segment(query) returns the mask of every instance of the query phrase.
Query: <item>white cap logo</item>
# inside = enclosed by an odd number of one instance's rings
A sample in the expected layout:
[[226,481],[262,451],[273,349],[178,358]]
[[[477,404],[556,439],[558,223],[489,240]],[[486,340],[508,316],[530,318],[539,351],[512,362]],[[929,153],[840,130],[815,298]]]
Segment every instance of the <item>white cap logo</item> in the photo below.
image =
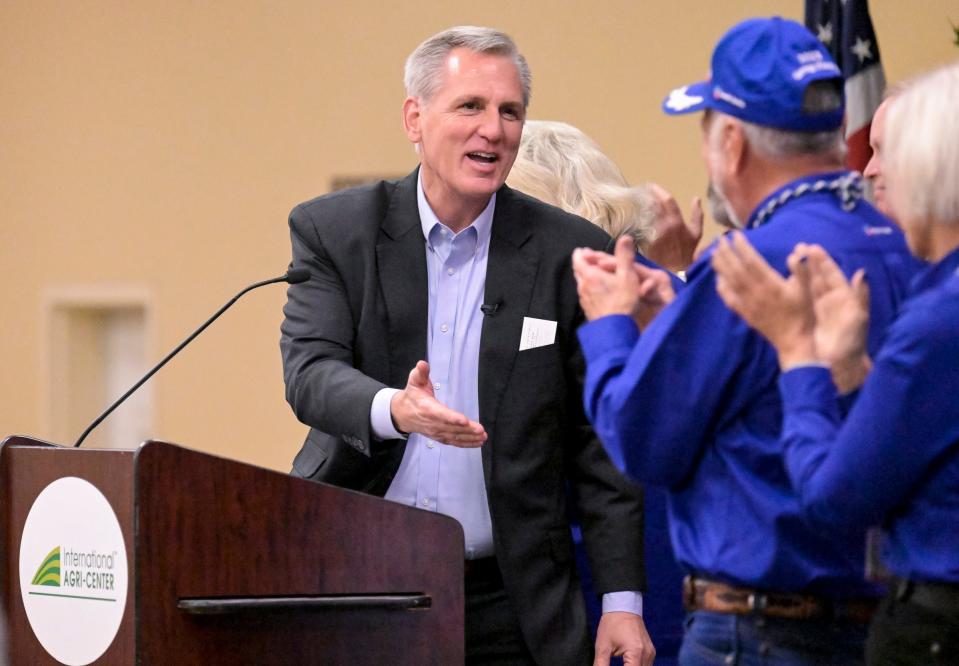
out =
[[699,96],[692,96],[687,94],[688,85],[671,91],[665,104],[666,108],[676,111],[682,111],[699,104],[703,102],[703,97]]

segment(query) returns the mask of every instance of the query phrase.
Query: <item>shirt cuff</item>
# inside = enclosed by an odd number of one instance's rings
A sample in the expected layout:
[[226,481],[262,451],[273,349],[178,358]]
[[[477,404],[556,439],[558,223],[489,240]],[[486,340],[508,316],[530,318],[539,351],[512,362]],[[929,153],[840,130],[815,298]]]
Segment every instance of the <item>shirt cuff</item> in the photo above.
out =
[[621,347],[632,348],[639,338],[639,330],[635,321],[629,315],[610,315],[598,318],[583,325],[577,330],[585,358],[588,362],[594,360],[608,352],[611,347]]
[[784,411],[794,411],[798,409],[815,409],[835,403],[836,397],[836,389],[832,383],[830,371],[827,367],[815,365],[804,365],[795,367],[780,374],[779,381],[780,394],[783,401]]
[[399,432],[394,426],[391,414],[390,406],[393,396],[400,391],[394,388],[383,388],[376,393],[371,404],[370,417],[371,429],[375,438],[379,440],[398,439],[405,439],[406,435]]
[[642,594],[637,591],[623,591],[602,594],[602,612],[628,612],[643,617],[643,601]]
[[797,369],[810,368],[822,368],[829,369],[829,364],[819,361],[808,360],[810,361],[803,361],[794,363],[786,367],[780,368],[782,373]]

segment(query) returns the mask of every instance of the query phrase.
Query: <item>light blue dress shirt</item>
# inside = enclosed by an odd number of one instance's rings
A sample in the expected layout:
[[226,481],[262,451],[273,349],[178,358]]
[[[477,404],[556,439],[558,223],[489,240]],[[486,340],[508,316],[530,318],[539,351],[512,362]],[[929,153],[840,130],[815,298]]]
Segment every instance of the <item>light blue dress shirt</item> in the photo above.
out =
[[[478,384],[479,354],[483,315],[482,310],[493,214],[496,194],[472,224],[456,234],[440,222],[426,200],[421,179],[417,179],[417,204],[427,251],[428,299],[428,329],[427,352],[434,392],[439,401],[475,421],[479,420]],[[464,448],[442,444],[419,433],[411,433],[400,467],[386,494],[386,499],[451,516],[464,528],[466,559],[474,559],[495,555],[480,447]],[[389,404],[397,389],[383,389],[376,394],[371,409],[371,425],[375,436],[382,439],[403,437],[393,426]],[[603,594],[603,611],[620,610],[642,615],[642,597],[637,591]]]

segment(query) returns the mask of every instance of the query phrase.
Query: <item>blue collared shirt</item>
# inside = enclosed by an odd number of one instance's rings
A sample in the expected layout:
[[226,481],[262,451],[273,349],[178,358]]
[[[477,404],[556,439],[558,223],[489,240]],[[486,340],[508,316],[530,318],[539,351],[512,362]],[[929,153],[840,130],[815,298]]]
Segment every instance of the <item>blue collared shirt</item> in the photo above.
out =
[[[777,386],[778,366],[775,350],[718,299],[709,251],[689,270],[687,285],[641,336],[631,317],[606,316],[581,327],[579,334],[587,361],[585,408],[613,461],[630,476],[642,482],[670,487],[670,533],[676,558],[687,571],[744,586],[836,596],[874,595],[877,590],[863,581],[865,529],[827,537],[807,526],[784,467],[780,440],[782,409]],[[780,272],[786,273],[785,259],[798,241],[821,243],[848,273],[865,266],[872,296],[869,348],[877,351],[882,331],[892,320],[917,267],[899,231],[869,205],[861,201],[852,212],[843,211],[835,195],[825,192],[802,196],[785,202],[765,225],[745,233],[759,252]],[[831,175],[795,180],[788,188]]]
[[813,368],[797,368],[781,375],[787,469],[808,520],[834,532],[882,523],[888,534],[883,554],[892,573],[913,580],[959,583],[959,369],[959,249],[919,274],[898,319],[891,326],[871,372],[846,420],[842,421],[829,371]]

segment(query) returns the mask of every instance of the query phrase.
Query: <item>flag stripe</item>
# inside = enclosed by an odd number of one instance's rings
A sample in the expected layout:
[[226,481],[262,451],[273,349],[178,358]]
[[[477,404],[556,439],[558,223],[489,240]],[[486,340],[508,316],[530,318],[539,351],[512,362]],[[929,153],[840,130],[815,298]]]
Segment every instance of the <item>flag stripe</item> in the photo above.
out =
[[865,69],[854,75],[845,82],[846,105],[846,134],[847,140],[854,134],[870,123],[874,113],[881,102],[886,83],[882,66],[878,63]]

